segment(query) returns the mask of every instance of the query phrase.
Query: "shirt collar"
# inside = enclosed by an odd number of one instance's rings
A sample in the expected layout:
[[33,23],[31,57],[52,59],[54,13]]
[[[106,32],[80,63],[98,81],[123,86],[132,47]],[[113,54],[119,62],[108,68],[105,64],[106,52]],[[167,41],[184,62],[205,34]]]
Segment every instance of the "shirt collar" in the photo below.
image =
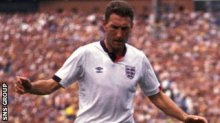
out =
[[102,40],[101,39],[100,44],[104,50],[106,52],[107,52],[112,61],[115,62],[124,57],[126,53],[127,50],[126,45],[123,50],[122,55],[118,56],[116,56],[116,54],[112,52],[109,52],[104,42],[104,40]]

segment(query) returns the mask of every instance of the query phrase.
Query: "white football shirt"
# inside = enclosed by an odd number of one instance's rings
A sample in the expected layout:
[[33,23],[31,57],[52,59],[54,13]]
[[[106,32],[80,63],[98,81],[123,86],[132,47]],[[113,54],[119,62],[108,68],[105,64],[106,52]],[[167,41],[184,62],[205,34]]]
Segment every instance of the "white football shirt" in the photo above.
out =
[[142,51],[139,50],[128,44],[126,46],[124,56],[120,60],[114,61],[115,59],[110,56],[105,47],[103,41],[99,41],[83,46],[79,48],[68,58],[64,64],[55,74],[53,78],[60,83],[63,87],[67,87],[78,80],[79,82],[79,111],[76,118],[75,123],[134,123],[133,114],[134,110],[133,101],[137,84],[139,84],[142,90],[146,96],[157,94],[159,91],[159,87],[160,85],[149,61]]

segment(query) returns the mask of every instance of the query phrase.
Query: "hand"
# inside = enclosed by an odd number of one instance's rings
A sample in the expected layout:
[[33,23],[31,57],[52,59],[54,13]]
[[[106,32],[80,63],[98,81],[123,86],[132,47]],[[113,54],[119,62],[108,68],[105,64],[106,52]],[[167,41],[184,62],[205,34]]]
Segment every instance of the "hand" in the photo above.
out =
[[31,82],[28,78],[24,77],[17,76],[16,79],[15,89],[17,93],[22,94],[26,93],[30,90],[31,90],[32,87]]
[[186,117],[184,121],[184,123],[208,123],[208,122],[204,117],[193,115],[190,115],[186,116]]

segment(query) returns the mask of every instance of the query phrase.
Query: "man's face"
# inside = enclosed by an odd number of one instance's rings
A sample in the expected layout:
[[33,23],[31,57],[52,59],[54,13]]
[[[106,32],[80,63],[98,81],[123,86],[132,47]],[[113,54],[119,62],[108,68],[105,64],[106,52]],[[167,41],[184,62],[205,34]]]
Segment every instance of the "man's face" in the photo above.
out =
[[124,46],[128,39],[129,35],[131,31],[132,25],[132,21],[130,17],[122,17],[118,15],[113,13],[112,15],[111,13],[109,20],[104,22],[103,26],[105,31],[105,39],[107,44],[107,48],[111,48],[108,50],[116,51],[121,50],[125,47]]

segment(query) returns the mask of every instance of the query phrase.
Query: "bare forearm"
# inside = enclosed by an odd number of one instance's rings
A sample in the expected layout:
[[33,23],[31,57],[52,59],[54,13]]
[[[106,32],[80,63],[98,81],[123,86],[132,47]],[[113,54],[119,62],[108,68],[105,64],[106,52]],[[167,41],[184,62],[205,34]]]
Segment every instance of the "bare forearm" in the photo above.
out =
[[31,83],[32,87],[31,88],[28,92],[32,94],[42,95],[46,95],[51,93],[60,87],[61,86],[57,83],[53,81],[55,80],[50,79],[48,80],[39,80],[35,82],[33,82]]
[[151,97],[153,98],[150,98],[153,103],[160,109],[165,113],[181,121],[185,121],[184,120],[187,115],[184,111],[179,108],[169,97],[164,94],[165,93],[159,92],[161,93],[157,96],[161,96],[160,97],[156,99],[157,98]]

